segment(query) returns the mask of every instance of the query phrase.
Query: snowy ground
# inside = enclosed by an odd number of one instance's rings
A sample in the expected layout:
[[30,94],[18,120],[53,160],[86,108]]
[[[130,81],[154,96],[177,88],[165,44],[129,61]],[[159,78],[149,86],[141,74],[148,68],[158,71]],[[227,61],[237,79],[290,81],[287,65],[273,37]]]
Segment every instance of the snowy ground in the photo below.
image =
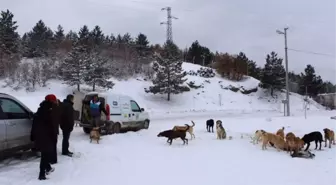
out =
[[[316,155],[315,159],[308,159],[290,158],[286,152],[278,152],[272,148],[262,152],[260,145],[253,145],[247,135],[251,134],[257,129],[263,129],[273,132],[285,125],[285,132],[290,131],[301,137],[306,133],[317,130],[321,131],[326,127],[335,130],[335,120],[330,119],[330,115],[310,115],[306,120],[301,116],[287,118],[268,114],[263,116],[212,116],[212,118],[222,120],[229,136],[233,136],[233,140],[216,140],[215,134],[205,132],[205,120],[211,117],[194,117],[190,116],[178,119],[153,120],[150,129],[118,135],[104,136],[100,144],[90,143],[88,136],[83,133],[78,126],[71,137],[71,150],[82,153],[79,158],[70,158],[59,156],[59,163],[55,165],[56,169],[48,181],[42,182],[37,181],[38,169],[38,160],[0,168],[0,184],[7,185],[23,185],[53,184],[72,185],[76,184],[85,185],[99,184],[104,185],[116,184],[121,185],[169,185],[173,184],[180,185],[191,184],[196,185],[217,184],[240,185],[297,185],[301,184],[308,185],[335,184],[336,180],[336,155],[335,144],[331,149],[323,147],[323,151],[314,151],[315,143],[310,146]],[[165,139],[157,137],[158,132],[171,128],[176,125],[190,124],[191,119],[196,122],[195,131],[196,139],[189,141],[189,145],[183,146],[181,140],[174,140],[172,146],[168,146]],[[241,135],[245,136],[241,140]]]

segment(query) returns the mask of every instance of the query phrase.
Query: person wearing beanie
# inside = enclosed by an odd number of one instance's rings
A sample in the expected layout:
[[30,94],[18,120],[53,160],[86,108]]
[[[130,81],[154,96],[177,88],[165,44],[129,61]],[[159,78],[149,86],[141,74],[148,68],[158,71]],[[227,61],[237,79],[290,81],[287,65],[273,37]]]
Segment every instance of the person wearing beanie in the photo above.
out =
[[50,94],[46,96],[44,101],[40,105],[34,117],[33,124],[34,128],[32,132],[36,148],[41,152],[40,166],[40,170],[38,180],[47,180],[46,176],[55,170],[50,164],[52,160],[55,142],[57,135],[54,125],[54,120],[55,113],[54,113],[57,101],[56,95]]
[[56,105],[53,112],[53,116],[54,120],[53,119],[53,124],[55,131],[56,135],[55,136],[53,150],[53,154],[51,158],[51,164],[56,164],[58,160],[57,159],[57,146],[59,131],[59,126],[61,121],[62,111],[62,103],[58,98],[56,104]]
[[62,116],[60,124],[60,128],[61,128],[63,134],[62,149],[62,155],[72,157],[73,153],[70,151],[69,150],[69,141],[70,135],[73,130],[74,126],[74,110],[73,106],[74,102],[74,96],[71,94],[70,94],[63,100],[62,107]]

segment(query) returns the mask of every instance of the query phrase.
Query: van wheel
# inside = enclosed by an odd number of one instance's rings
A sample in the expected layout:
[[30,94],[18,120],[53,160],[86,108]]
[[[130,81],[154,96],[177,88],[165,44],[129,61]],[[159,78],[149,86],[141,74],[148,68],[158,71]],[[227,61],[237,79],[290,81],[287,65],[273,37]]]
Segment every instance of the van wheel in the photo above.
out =
[[87,128],[83,127],[83,129],[84,133],[89,134],[91,132],[91,128]]
[[113,132],[114,134],[119,133],[120,133],[121,129],[121,124],[119,123],[115,123],[115,125],[113,127]]
[[144,129],[148,129],[149,127],[149,120],[145,120],[143,126]]

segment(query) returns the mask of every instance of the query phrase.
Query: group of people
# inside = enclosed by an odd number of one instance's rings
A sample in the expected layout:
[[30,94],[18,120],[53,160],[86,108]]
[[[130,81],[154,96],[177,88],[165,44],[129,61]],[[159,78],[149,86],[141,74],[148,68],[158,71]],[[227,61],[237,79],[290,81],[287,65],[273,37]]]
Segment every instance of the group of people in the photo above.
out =
[[61,102],[54,94],[50,94],[45,97],[45,100],[41,102],[39,107],[37,111],[34,115],[32,128],[31,135],[31,139],[35,144],[36,150],[41,153],[40,166],[40,170],[38,178],[40,180],[46,180],[46,176],[56,169],[50,165],[57,163],[57,143],[59,132],[59,128],[61,128],[63,136],[62,147],[62,155],[72,157],[73,153],[69,149],[69,141],[70,135],[73,130],[74,126],[74,110],[73,106],[74,102],[74,96],[70,94]]

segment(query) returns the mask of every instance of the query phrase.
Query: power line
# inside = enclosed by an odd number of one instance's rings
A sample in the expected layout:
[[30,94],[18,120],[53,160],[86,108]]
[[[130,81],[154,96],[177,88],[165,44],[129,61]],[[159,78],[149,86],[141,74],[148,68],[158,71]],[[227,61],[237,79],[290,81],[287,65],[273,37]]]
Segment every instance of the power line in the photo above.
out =
[[335,57],[335,55],[328,54],[315,52],[302,50],[294,49],[287,49],[292,51],[299,52],[309,54],[318,55],[331,57]]

